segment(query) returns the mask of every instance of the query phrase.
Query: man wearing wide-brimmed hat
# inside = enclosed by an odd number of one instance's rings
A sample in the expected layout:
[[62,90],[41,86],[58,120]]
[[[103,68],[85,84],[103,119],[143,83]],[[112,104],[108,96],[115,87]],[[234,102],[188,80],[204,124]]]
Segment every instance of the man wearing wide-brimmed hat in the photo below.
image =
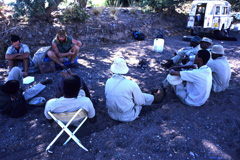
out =
[[64,69],[66,68],[63,63],[66,61],[71,61],[70,66],[70,67],[75,65],[74,62],[79,52],[79,47],[83,46],[81,45],[83,44],[79,41],[67,35],[66,27],[62,26],[57,33],[55,38],[52,42],[52,45],[53,51],[48,51],[47,54],[50,59],[59,65]]
[[229,82],[231,77],[231,69],[228,62],[226,57],[224,55],[224,50],[222,45],[215,45],[211,48],[212,58],[213,60],[208,62],[207,65],[212,69],[213,83],[212,90],[215,92],[219,92],[223,91],[229,86]]
[[198,36],[193,37],[190,41],[190,47],[186,47],[182,48],[175,53],[174,52],[175,56],[169,60],[168,59],[166,63],[162,63],[163,66],[169,68],[173,65],[177,65],[181,63],[182,63],[182,61],[185,57],[186,56],[190,57],[188,56],[196,55],[200,48],[199,44],[201,40],[202,39]]
[[116,57],[110,69],[113,73],[112,78],[108,79],[105,86],[106,105],[108,109],[108,113],[111,118],[118,121],[127,122],[135,120],[138,116],[139,115],[142,108],[142,105],[150,105],[154,102],[158,103],[159,102],[160,102],[162,98],[164,93],[163,90],[158,90],[152,94],[147,94],[142,92],[137,83],[131,80],[127,79],[124,75],[128,73],[129,69],[127,66],[126,62],[123,58],[117,57]]

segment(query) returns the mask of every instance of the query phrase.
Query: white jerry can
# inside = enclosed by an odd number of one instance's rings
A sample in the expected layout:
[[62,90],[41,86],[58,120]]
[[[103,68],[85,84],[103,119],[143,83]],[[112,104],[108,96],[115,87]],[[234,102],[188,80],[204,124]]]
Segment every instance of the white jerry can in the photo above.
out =
[[155,38],[154,41],[154,51],[157,52],[162,52],[164,47],[164,39],[160,38]]

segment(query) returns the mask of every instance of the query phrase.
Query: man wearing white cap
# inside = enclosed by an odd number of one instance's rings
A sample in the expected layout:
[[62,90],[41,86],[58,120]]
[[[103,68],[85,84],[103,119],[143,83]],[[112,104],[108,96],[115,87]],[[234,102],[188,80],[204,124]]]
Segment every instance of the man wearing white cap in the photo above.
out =
[[163,90],[158,90],[158,92],[151,94],[142,93],[142,92],[136,82],[133,81],[128,79],[124,76],[129,70],[127,66],[126,62],[123,58],[117,57],[114,60],[114,62],[110,68],[113,73],[112,78],[108,79],[105,86],[106,105],[108,109],[108,113],[111,118],[118,121],[127,122],[135,120],[138,116],[139,115],[142,108],[142,105],[150,105],[154,102],[159,103],[163,96]]
[[208,66],[212,69],[213,83],[212,90],[215,92],[220,92],[225,90],[229,85],[229,83],[231,75],[231,70],[229,64],[229,63],[224,55],[224,50],[222,45],[214,45],[211,50],[212,54],[212,58],[213,60],[208,62],[207,65]]

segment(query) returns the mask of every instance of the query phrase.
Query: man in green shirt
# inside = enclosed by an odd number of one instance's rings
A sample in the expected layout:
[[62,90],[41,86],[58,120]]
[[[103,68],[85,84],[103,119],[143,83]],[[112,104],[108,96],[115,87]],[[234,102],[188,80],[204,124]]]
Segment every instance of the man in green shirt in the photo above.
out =
[[65,67],[63,63],[66,61],[71,61],[70,66],[74,66],[74,62],[79,52],[79,47],[83,46],[81,45],[83,44],[79,41],[67,35],[65,28],[61,27],[57,33],[56,36],[52,42],[52,47],[53,51],[48,51],[47,54],[50,59],[59,65],[64,69]]

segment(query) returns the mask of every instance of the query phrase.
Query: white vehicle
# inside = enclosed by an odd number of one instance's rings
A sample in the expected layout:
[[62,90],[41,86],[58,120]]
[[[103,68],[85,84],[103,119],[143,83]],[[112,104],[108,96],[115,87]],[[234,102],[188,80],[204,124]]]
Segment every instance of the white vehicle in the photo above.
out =
[[215,35],[219,38],[228,37],[233,19],[230,14],[231,9],[231,5],[229,2],[222,0],[194,0],[192,3],[191,8],[191,12],[190,10],[187,26],[187,28],[191,28],[191,34],[194,35],[199,33],[200,32],[211,32],[213,31]]

